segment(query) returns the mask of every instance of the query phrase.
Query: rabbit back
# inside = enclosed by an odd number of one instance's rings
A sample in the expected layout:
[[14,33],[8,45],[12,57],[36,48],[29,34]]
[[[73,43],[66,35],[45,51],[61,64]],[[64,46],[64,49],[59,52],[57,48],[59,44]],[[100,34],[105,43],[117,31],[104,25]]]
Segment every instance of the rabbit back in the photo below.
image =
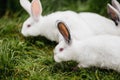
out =
[[[94,37],[93,38],[86,40],[82,42],[80,42],[79,46],[74,47],[74,48],[76,52],[76,53],[79,57],[77,61],[79,61],[81,66],[81,64],[83,65],[84,63],[84,65],[89,67],[90,66],[95,66],[105,68],[111,69],[118,70],[120,71],[120,66],[119,68],[120,64],[120,37],[116,36],[106,35],[102,36],[104,35],[100,36]],[[78,44],[77,42],[76,46]]]

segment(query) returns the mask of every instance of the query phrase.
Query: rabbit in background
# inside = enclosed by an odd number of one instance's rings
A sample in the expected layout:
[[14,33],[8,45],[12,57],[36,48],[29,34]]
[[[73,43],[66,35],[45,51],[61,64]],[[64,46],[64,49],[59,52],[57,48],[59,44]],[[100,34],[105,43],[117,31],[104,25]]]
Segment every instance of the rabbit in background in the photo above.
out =
[[[73,38],[83,39],[92,35],[93,35],[90,29],[86,27],[88,26],[87,25],[81,18],[80,20],[78,14],[72,11],[60,11],[50,14],[46,16],[42,16],[42,9],[41,2],[38,0],[32,0],[31,4],[28,0],[20,0],[20,3],[23,8],[28,12],[30,16],[23,24],[21,32],[24,36],[36,36],[40,35],[45,37],[52,41],[54,41],[59,42],[59,38],[60,40],[58,33],[59,33],[56,26],[56,22],[58,22],[60,20],[65,21],[67,25],[68,23],[69,25],[69,26],[72,31],[70,31],[74,34],[70,34],[75,37]],[[78,35],[73,35],[76,34]],[[72,27],[73,26],[75,27]],[[81,34],[78,34],[79,33]]]
[[114,22],[116,25],[116,26],[120,27],[120,3],[116,0],[112,0],[112,3],[111,1],[112,5],[108,3],[107,7],[107,11],[111,18]]
[[52,41],[54,41],[58,42],[62,39],[59,35],[59,31],[58,31],[56,26],[56,22],[63,21],[64,21],[64,23],[68,25],[68,26],[71,31],[71,36],[76,39],[81,40],[88,38],[92,36],[104,34],[119,35],[120,35],[120,27],[116,27],[116,26],[112,20],[106,18],[94,13],[87,13],[89,12],[77,14],[76,12],[70,11],[60,11],[50,14],[46,16],[42,16],[42,6],[40,1],[38,0],[32,0],[31,4],[28,0],[20,0],[20,3],[23,8],[28,12],[30,16],[23,24],[21,32],[24,36],[37,36],[39,35],[43,36]]
[[120,37],[111,35],[104,35],[94,36],[90,38],[83,40],[80,41],[75,39],[71,37],[71,33],[69,27],[65,24],[63,23],[65,22],[59,22],[57,26],[59,31],[62,36],[64,40],[60,41],[58,45],[55,47],[54,52],[54,60],[57,62],[68,61],[72,60],[77,62],[78,63],[78,67],[87,68],[93,66],[103,68],[112,69],[118,71],[120,71]]

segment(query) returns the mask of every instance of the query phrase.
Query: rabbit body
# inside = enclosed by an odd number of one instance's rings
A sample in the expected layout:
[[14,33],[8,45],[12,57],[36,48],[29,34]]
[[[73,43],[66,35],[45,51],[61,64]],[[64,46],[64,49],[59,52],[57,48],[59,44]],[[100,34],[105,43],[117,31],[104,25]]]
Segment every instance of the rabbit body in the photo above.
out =
[[86,12],[82,12],[79,14],[80,18],[82,18],[85,23],[86,21],[86,24],[88,24],[90,28],[94,33],[95,34],[97,35],[102,34],[109,34],[116,35],[120,35],[120,26],[116,26],[115,23],[111,20],[100,15],[95,13]]
[[[94,35],[90,28],[86,27],[88,26],[81,18],[80,20],[78,14],[72,11],[65,11],[63,12],[56,12],[44,17],[43,24],[40,26],[44,26],[43,30],[44,29],[43,31],[42,29],[43,33],[39,33],[43,36],[44,36],[52,41],[57,41],[58,43],[61,39],[61,36],[60,36],[56,26],[56,22],[58,21],[62,21],[66,23],[69,27],[69,28],[71,31],[72,38],[73,36],[76,40],[77,39],[81,40],[89,37],[93,35]],[[49,29],[46,29],[47,28]]]
[[[41,13],[42,11],[41,4],[39,0],[33,0],[30,4],[28,0],[24,1],[26,0],[20,0],[21,4],[26,11],[30,14],[30,16],[23,24],[23,26],[21,32],[24,36],[36,36],[40,35],[45,37],[52,41],[60,42],[58,41],[61,40],[61,39],[58,33],[59,33],[57,29],[56,24],[57,21],[61,21],[61,20],[67,24],[68,26],[69,24],[69,29],[71,29],[71,33],[72,37],[74,37],[76,39],[84,39],[94,34],[93,33],[90,29],[91,28],[86,27],[88,26],[83,20],[79,18],[79,16],[76,12],[70,11],[61,11],[55,12],[46,16],[43,16],[37,13],[37,12]],[[38,11],[33,11],[36,9],[34,9],[30,11],[30,10],[27,6],[26,8],[25,1],[26,3],[26,4],[30,5],[30,9],[31,8],[34,6],[38,5],[38,9],[39,7]],[[35,3],[36,5],[34,5]],[[36,14],[33,14],[34,13]],[[37,14],[39,15],[36,15]],[[28,27],[29,26],[31,27]]]
[[87,67],[94,66],[103,68],[112,69],[118,71],[120,71],[120,38],[119,36],[111,35],[101,35],[93,36],[89,38],[82,40],[77,40],[71,37],[71,35],[69,27],[62,22],[59,22],[57,26],[59,32],[63,39],[64,40],[61,40],[55,48],[54,51],[54,60],[57,62],[68,61],[72,60],[78,62],[78,67],[82,67],[86,68]]
[[[120,37],[108,35],[101,35],[99,36],[93,37],[85,40],[79,41],[73,40],[71,44],[72,45],[66,45],[66,43],[64,42],[60,42],[56,47],[54,51],[55,55],[54,54],[54,58],[56,62],[67,61],[72,60],[78,62],[78,67],[85,67],[83,68],[87,67],[94,66],[98,67],[111,69],[115,70],[120,71]],[[61,52],[60,53],[59,48],[61,48],[62,47],[66,48]]]
[[[71,29],[71,33],[73,34],[74,37],[75,38],[79,39],[83,39],[92,35],[93,35],[92,31],[88,28],[87,29],[87,24],[84,23],[82,19],[79,19],[77,13],[70,11],[66,11],[62,12],[56,12],[46,16],[42,17],[41,18],[40,22],[35,23],[34,26],[37,28],[31,27],[28,29],[23,29],[22,33],[26,35],[24,36],[28,36],[29,34],[33,34],[29,36],[34,36],[36,35],[36,36],[41,35],[42,36],[44,36],[52,41],[57,41],[58,43],[60,38],[57,37],[59,37],[58,33],[59,33],[56,27],[56,23],[58,20],[62,20],[63,21],[67,24],[69,24],[69,28]],[[31,18],[27,19],[30,20],[27,22],[31,22],[29,21],[32,20]],[[76,35],[74,35],[74,34],[78,34]],[[76,27],[71,27],[74,26]],[[26,23],[25,24],[26,26]],[[39,34],[37,35],[36,34]]]
[[56,23],[58,20],[61,21],[65,22],[68,26],[71,31],[71,33],[72,37],[76,39],[81,40],[88,38],[95,35],[107,34],[116,35],[120,35],[120,31],[119,29],[120,27],[116,27],[113,21],[99,15],[94,13],[80,13],[79,16],[76,12],[70,11],[61,11],[50,14],[46,16],[42,16],[41,13],[42,13],[42,9],[41,2],[38,0],[32,0],[31,4],[28,0],[20,0],[21,6],[28,12],[30,16],[23,24],[23,26],[21,32],[24,36],[36,36],[40,35],[45,37],[50,40],[53,41],[59,42],[62,38],[60,36],[58,31],[56,27]]

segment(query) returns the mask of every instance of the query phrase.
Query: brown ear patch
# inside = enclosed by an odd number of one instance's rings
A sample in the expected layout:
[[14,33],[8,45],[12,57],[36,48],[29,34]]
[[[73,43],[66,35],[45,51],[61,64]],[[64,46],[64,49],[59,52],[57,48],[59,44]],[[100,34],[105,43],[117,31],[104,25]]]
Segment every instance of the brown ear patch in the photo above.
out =
[[58,25],[58,29],[60,33],[61,33],[65,40],[66,41],[68,42],[66,43],[70,43],[71,38],[70,33],[67,27],[63,22],[59,22]]

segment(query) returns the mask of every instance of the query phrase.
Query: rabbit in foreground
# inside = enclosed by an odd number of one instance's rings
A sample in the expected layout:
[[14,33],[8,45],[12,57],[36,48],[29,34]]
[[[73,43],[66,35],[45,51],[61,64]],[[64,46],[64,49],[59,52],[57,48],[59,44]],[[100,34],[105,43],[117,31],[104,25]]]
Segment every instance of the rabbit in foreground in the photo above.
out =
[[59,22],[57,28],[58,26],[58,29],[62,36],[63,36],[64,40],[63,40],[55,47],[54,52],[54,60],[57,62],[67,61],[72,60],[78,62],[78,67],[81,67],[86,68],[92,66],[103,68],[112,69],[118,71],[120,71],[120,37],[111,35],[102,35],[96,36],[83,40],[79,41],[72,38],[71,37],[71,33],[68,27],[63,22]]
[[107,11],[113,21],[115,22],[116,26],[120,27],[120,3],[116,0],[112,0],[111,4],[112,2],[112,5],[108,4],[107,7]]
[[71,31],[71,36],[76,39],[80,40],[88,38],[95,35],[105,34],[120,35],[120,31],[119,29],[120,27],[116,27],[113,21],[104,17],[101,16],[97,14],[91,13],[80,13],[80,15],[72,11],[70,11],[56,12],[46,16],[42,16],[42,9],[41,2],[38,0],[33,0],[31,3],[27,0],[20,0],[20,3],[23,8],[28,12],[30,16],[23,24],[23,26],[21,32],[24,36],[36,36],[40,35],[45,37],[52,41],[54,41],[59,42],[61,39],[59,35],[59,31],[58,31],[55,23],[59,20],[62,21],[64,21],[68,26]]
[[[77,39],[81,38],[79,39],[85,38],[91,35],[93,35],[90,29],[86,27],[88,26],[83,20],[79,18],[78,14],[72,11],[63,11],[63,12],[61,11],[50,14],[46,16],[42,16],[42,9],[41,2],[38,0],[32,0],[31,4],[28,0],[20,0],[20,3],[23,8],[28,12],[30,16],[23,24],[23,26],[21,32],[24,36],[37,36],[39,35],[44,36],[52,41],[60,42],[59,41],[59,34],[58,36],[59,31],[57,30],[56,23],[57,21],[61,20],[65,22],[67,23],[65,24],[69,24],[69,28],[72,30],[73,34],[70,34],[75,37],[73,38],[79,38]],[[73,35],[76,34],[78,35]],[[75,27],[72,27],[73,26]]]

